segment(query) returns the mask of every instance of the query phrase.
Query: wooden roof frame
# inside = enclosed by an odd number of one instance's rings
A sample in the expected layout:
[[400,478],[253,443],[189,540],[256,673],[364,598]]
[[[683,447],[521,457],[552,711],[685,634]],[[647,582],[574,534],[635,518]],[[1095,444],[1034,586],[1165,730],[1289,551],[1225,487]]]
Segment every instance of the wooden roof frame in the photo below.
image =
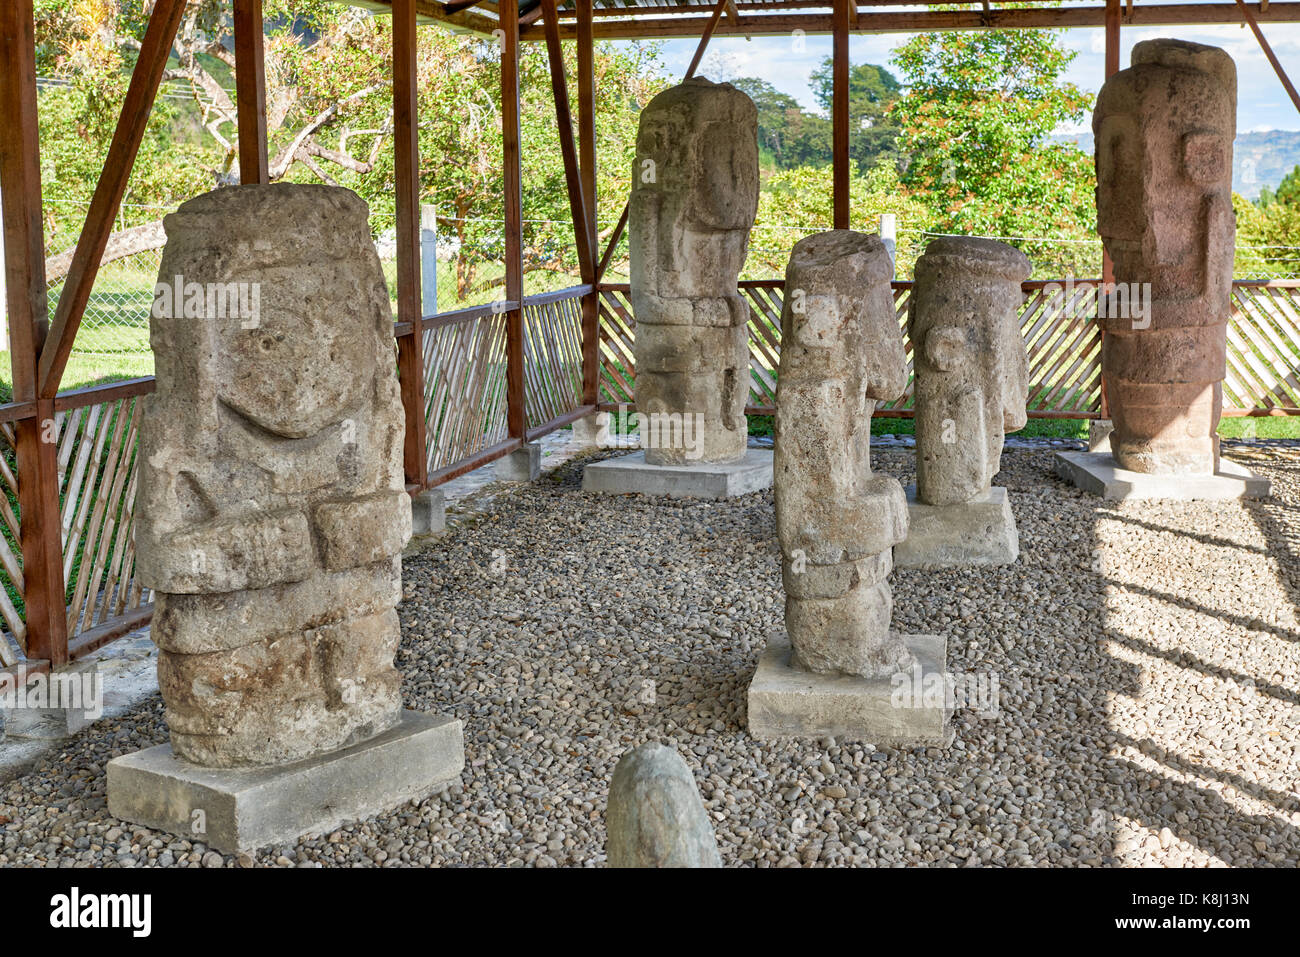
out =
[[[970,10],[915,9],[919,6],[938,7],[938,3],[904,3],[897,0],[857,0],[849,8],[849,33],[871,34],[991,29],[1093,27],[1107,26],[1107,2],[1051,4],[1050,0],[1017,0],[992,7],[988,0],[950,0],[942,6],[965,4]],[[709,23],[712,4],[705,1],[664,0],[660,3],[613,4],[593,7],[593,39],[660,39],[700,37]],[[724,4],[727,15],[713,30],[715,36],[781,36],[801,29],[806,35],[834,34],[834,0],[733,0]],[[1300,2],[1259,0],[1248,4],[1227,0],[1191,4],[1143,3],[1125,0],[1120,9],[1121,26],[1186,26],[1243,23],[1243,5],[1258,23],[1300,22]],[[497,0],[485,0],[467,8],[460,2],[444,4],[431,0],[415,0],[420,22],[438,22],[450,28],[489,37],[500,25]],[[520,42],[545,41],[539,6],[532,4],[520,19]],[[557,11],[561,39],[577,38],[577,7],[574,0],[566,0],[566,7]],[[378,11],[389,10],[392,0],[339,0]]]

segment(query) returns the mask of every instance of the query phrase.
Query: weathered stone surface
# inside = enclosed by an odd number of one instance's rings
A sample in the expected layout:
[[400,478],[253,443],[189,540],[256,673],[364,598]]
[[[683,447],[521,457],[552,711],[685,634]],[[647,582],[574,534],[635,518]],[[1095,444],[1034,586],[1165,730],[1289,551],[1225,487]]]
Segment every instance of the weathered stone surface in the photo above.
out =
[[[1213,475],[1218,464],[1217,426],[1221,413],[1235,236],[1235,216],[1231,202],[1232,154],[1236,114],[1236,74],[1232,59],[1219,48],[1162,38],[1138,43],[1133,48],[1131,66],[1105,81],[1092,118],[1096,144],[1098,225],[1103,242],[1113,261],[1117,290],[1103,308],[1102,376],[1114,427],[1109,444],[1119,466],[1132,472]],[[1145,303],[1144,314],[1133,308],[1135,291]]]
[[736,281],[745,259],[758,196],[757,110],[748,96],[728,84],[715,84],[698,76],[657,95],[640,114],[629,216],[630,292],[635,318],[636,402],[640,414],[698,415],[704,434],[697,448],[646,448],[646,461],[652,465],[732,462],[744,457],[748,432],[744,409],[748,396],[747,302],[738,294]]
[[907,535],[907,510],[902,486],[893,478],[870,473],[870,422],[876,401],[896,398],[906,387],[905,354],[891,294],[892,261],[879,238],[849,231],[832,231],[808,237],[795,244],[786,273],[776,417],[775,470],[776,519],[787,592],[786,624],[794,650],[793,665],[815,672],[875,677],[910,668],[911,654],[889,627],[892,602],[887,577],[891,567],[887,552]]
[[981,565],[1000,565],[1013,563],[1019,555],[1019,540],[1007,488],[992,486],[984,493],[969,500],[949,505],[930,505],[918,499],[915,485],[906,488],[909,514],[908,539],[894,547],[894,561],[898,567]]
[[700,798],[691,769],[675,750],[654,742],[647,742],[624,755],[616,766],[610,786],[607,814],[607,859],[610,867],[715,868],[721,866],[714,828]]
[[954,505],[986,495],[999,468],[1004,434],[1025,427],[1029,364],[1018,321],[1022,282],[1030,275],[1030,262],[1021,252],[1004,243],[978,238],[952,237],[933,240],[918,260],[909,308],[909,333],[914,348],[917,493],[920,501],[932,505]]
[[156,308],[150,327],[158,382],[141,415],[136,537],[140,579],[155,591],[158,608],[153,631],[160,648],[159,679],[176,756],[202,765],[227,767],[281,764],[347,746],[393,726],[400,714],[399,678],[392,661],[400,630],[394,608],[400,596],[400,550],[411,535],[411,507],[402,472],[403,417],[394,366],[387,289],[369,232],[366,206],[355,194],[339,188],[282,184],[221,189],[188,202],[164,221],[168,236],[159,281],[201,291],[247,283],[252,311],[173,305]]

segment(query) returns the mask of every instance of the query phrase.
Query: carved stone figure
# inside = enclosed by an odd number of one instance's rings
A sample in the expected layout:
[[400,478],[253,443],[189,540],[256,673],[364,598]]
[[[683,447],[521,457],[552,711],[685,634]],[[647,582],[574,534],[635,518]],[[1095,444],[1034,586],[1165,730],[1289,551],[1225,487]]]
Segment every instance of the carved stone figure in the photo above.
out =
[[617,868],[717,868],[722,866],[713,825],[700,797],[691,769],[676,750],[655,742],[647,742],[623,755],[615,768],[610,786],[607,811],[607,856],[609,866]]
[[880,238],[840,229],[807,237],[794,246],[786,273],[777,400],[775,456],[775,495],[777,530],[783,557],[787,629],[793,650],[791,665],[814,672],[879,677],[910,669],[913,658],[899,637],[890,631],[892,547],[907,536],[907,509],[902,486],[893,477],[872,474],[870,464],[870,423],[876,402],[898,398],[907,387],[906,360],[890,287],[894,266]]
[[915,265],[915,278],[909,308],[909,332],[914,351],[917,496],[922,503],[943,506],[967,502],[986,494],[999,467],[1005,432],[1015,432],[1025,426],[1028,371],[1026,350],[1018,323],[1018,309],[1022,300],[1021,285],[1031,272],[1029,261],[1019,250],[994,240],[964,238],[940,238],[930,243]]
[[1217,426],[1221,412],[1235,235],[1235,217],[1231,203],[1232,157],[1236,112],[1236,74],[1232,58],[1218,48],[1170,39],[1143,41],[1133,47],[1131,66],[1105,81],[1094,114],[1099,232],[1114,263],[1115,292],[1103,304],[1103,382],[1114,427],[1110,437],[1113,456],[1121,468],[1142,473],[1211,474],[1218,468]]
[[689,451],[676,442],[646,448],[645,461],[651,465],[681,464],[689,459],[705,463],[737,462],[744,457],[747,438],[746,406],[749,380],[748,306],[737,290],[737,278],[745,260],[758,194],[757,111],[749,96],[731,86],[696,77],[657,95],[640,115],[629,218],[631,300],[635,317],[636,400],[639,413],[689,416],[702,423],[703,434]]
[[150,323],[158,386],[141,413],[136,537],[140,579],[156,592],[152,636],[160,648],[159,679],[175,754],[199,765],[230,767],[282,764],[363,741],[395,724],[401,715],[399,676],[392,663],[399,636],[400,552],[411,533],[411,509],[402,471],[403,415],[396,378],[388,292],[369,231],[367,205],[351,191],[333,187],[283,184],[220,189],[187,202],[165,220],[167,235],[159,288],[179,291]]

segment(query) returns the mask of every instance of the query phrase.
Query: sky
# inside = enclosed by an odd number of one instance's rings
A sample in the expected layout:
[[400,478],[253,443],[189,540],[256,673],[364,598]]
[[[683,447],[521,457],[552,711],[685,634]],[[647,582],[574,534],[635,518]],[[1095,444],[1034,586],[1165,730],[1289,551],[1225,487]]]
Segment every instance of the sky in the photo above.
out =
[[[1249,29],[1234,25],[1188,27],[1125,27],[1121,32],[1121,66],[1127,66],[1132,46],[1141,40],[1167,36],[1218,46],[1231,54],[1238,68],[1238,133],[1272,129],[1300,130],[1300,117]],[[796,98],[805,108],[816,109],[808,80],[810,73],[831,51],[831,37],[827,35],[802,37],[802,51],[793,37],[740,38],[719,36],[712,39],[700,73],[710,78],[756,76],[770,82],[778,89]],[[1100,27],[1061,30],[1064,45],[1078,52],[1066,78],[1094,94],[1102,83],[1104,71],[1104,32]],[[1300,82],[1300,24],[1265,23],[1260,26],[1281,63],[1296,82]],[[850,62],[889,65],[890,51],[905,42],[911,34],[855,35],[850,40]],[[664,47],[664,61],[671,74],[683,75],[698,44],[697,39],[668,41]],[[1078,132],[1062,128],[1061,133]]]

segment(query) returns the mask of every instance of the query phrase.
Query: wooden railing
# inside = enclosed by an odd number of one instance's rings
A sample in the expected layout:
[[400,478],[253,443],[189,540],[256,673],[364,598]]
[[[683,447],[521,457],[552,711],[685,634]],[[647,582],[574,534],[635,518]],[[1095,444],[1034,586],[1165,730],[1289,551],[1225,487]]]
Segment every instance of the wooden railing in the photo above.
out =
[[[1030,384],[1027,413],[1034,418],[1096,418],[1101,415],[1100,332],[1096,321],[1098,280],[1076,280],[1067,285],[1046,281],[1025,282],[1019,321],[1029,360]],[[1300,414],[1300,280],[1235,281],[1228,335],[1228,367],[1224,385],[1225,416]],[[600,408],[633,405],[635,376],[634,323],[627,284],[600,284]],[[783,287],[781,280],[742,281],[738,287],[750,304],[750,414],[774,414]],[[904,417],[912,416],[912,345],[905,325],[911,282],[894,282],[893,291],[897,318],[903,333],[909,373],[909,389],[900,399],[877,406],[876,415]]]

